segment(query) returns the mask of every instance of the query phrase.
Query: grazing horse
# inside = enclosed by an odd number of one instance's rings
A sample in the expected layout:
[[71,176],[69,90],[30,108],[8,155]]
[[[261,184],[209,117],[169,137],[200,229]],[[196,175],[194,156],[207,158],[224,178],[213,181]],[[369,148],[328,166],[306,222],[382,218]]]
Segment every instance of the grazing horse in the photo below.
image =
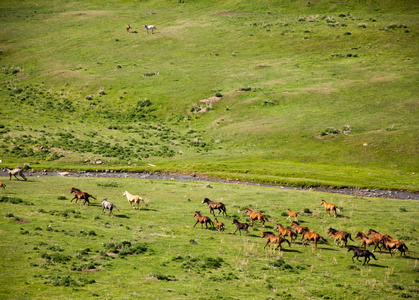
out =
[[145,30],[146,29],[148,35],[148,31],[151,30],[153,35],[153,30],[156,30],[156,27],[153,25],[144,25]]
[[251,220],[252,224],[251,226],[253,227],[256,219],[260,221],[261,222],[263,227],[265,227],[265,221],[269,221],[265,214],[258,212],[256,212],[248,208],[246,208],[245,211],[249,216]]
[[106,209],[109,209],[110,213],[109,211],[109,216],[113,215],[113,211],[111,211],[115,208],[119,213],[119,209],[112,203],[107,201],[107,199],[104,199],[102,202],[102,213],[104,213]]
[[335,205],[331,203],[329,203],[323,200],[321,200],[321,205],[324,205],[327,213],[330,215],[330,211],[332,211],[334,213],[335,219],[337,216],[337,212],[335,211],[339,211],[340,212],[339,208]]
[[251,226],[247,223],[242,223],[240,222],[236,219],[234,219],[232,223],[233,224],[235,224],[237,228],[236,231],[232,234],[235,234],[238,230],[241,237],[241,230],[246,230],[246,231],[248,235],[250,234],[248,230],[248,228]]
[[320,239],[327,243],[327,240],[314,231],[308,230],[303,229],[302,233],[304,238],[303,241],[303,245],[305,246],[307,245],[309,241],[314,241],[314,246],[315,250],[317,248],[317,244]]
[[207,230],[208,228],[208,224],[209,224],[213,227],[214,227],[214,223],[213,222],[210,218],[206,216],[202,216],[200,212],[199,211],[195,211],[194,216],[195,217],[197,218],[196,222],[193,227],[195,227],[197,223],[201,223],[201,228],[203,228],[203,224],[205,224]]
[[130,31],[130,29],[132,29],[130,25],[128,24],[126,27],[127,33],[131,32]]
[[295,218],[293,219],[298,222],[298,220],[297,216],[298,216],[300,215],[296,212],[294,212],[289,209],[287,209],[288,216],[287,220],[291,220],[291,218]]
[[[297,234],[301,234],[303,235],[303,231],[307,230],[308,232],[309,228],[304,226],[300,226],[299,223],[293,221],[292,223],[291,221],[291,226],[295,227],[294,228],[295,233]],[[302,237],[301,241],[304,237],[305,236],[303,236]]]
[[96,200],[96,198],[95,197],[91,195],[86,192],[82,192],[78,189],[73,187],[70,193],[74,193],[74,198],[70,200],[72,201],[71,202],[75,199],[77,200],[75,202],[77,203],[78,200],[84,200],[83,204],[84,206],[87,201],[88,205],[90,204],[89,199],[90,197]]
[[219,202],[215,202],[210,200],[211,199],[206,198],[202,201],[202,205],[203,203],[207,203],[210,210],[210,213],[214,215],[215,217],[214,210],[217,209],[218,209],[219,213],[218,214],[219,216],[222,211],[223,215],[227,216],[226,209],[225,205],[223,203]]
[[215,225],[217,229],[217,231],[223,231],[225,230],[225,226],[224,223],[218,221],[216,217],[214,220],[215,220]]
[[345,247],[347,246],[348,238],[352,241],[355,241],[351,238],[351,234],[347,232],[343,231],[337,231],[336,229],[330,228],[328,230],[328,234],[332,236],[334,239],[337,246],[342,247],[342,244],[340,244],[339,246],[338,241],[340,241],[345,244],[344,245]]
[[6,184],[5,184],[1,182],[0,183],[0,187],[2,190],[3,192],[5,190]]
[[388,249],[391,256],[392,256],[392,250],[395,249],[400,251],[400,256],[403,256],[403,253],[406,258],[406,251],[408,251],[408,249],[406,245],[403,241],[396,239],[395,239],[388,237],[384,237],[383,242],[384,240],[384,247]]
[[133,195],[131,194],[127,191],[125,191],[122,195],[122,196],[126,196],[129,203],[131,204],[132,208],[136,209],[134,205],[135,202],[137,205],[137,209],[141,210],[140,209],[140,204],[141,200],[145,205],[146,206],[148,206],[148,204],[143,198],[138,195]]
[[27,178],[24,176],[23,171],[20,166],[19,166],[11,170],[7,168],[6,169],[9,175],[9,180],[11,180],[13,175],[18,181],[20,179],[16,176],[18,175],[24,179],[26,182]]
[[291,246],[290,242],[286,239],[280,236],[277,236],[271,232],[263,232],[262,237],[262,238],[267,237],[267,242],[265,246],[264,245],[264,250],[269,243],[275,244],[279,244],[278,245],[275,249],[276,251],[279,247],[281,252],[282,251],[282,247],[281,245],[284,241],[287,242],[290,247],[292,247]]
[[363,265],[365,265],[365,263],[369,264],[370,258],[371,257],[375,259],[376,260],[378,260],[371,251],[364,249],[358,248],[354,246],[349,246],[348,248],[348,252],[351,251],[355,252],[354,253],[354,257],[353,255],[352,260],[354,263],[354,258],[355,256],[360,263],[362,261],[358,259],[360,258],[358,257],[364,257],[364,261]]
[[281,224],[277,224],[274,228],[279,230],[279,235],[286,236],[290,237],[291,241],[291,243],[295,243],[295,241],[294,237],[297,238],[297,233],[296,233],[291,229],[283,227]]
[[361,240],[361,248],[363,245],[365,250],[367,246],[374,245],[375,247],[373,251],[375,251],[378,246],[379,249],[381,254],[382,250],[380,246],[380,240],[375,237],[368,238],[366,234],[360,231],[355,235],[355,238],[360,238]]

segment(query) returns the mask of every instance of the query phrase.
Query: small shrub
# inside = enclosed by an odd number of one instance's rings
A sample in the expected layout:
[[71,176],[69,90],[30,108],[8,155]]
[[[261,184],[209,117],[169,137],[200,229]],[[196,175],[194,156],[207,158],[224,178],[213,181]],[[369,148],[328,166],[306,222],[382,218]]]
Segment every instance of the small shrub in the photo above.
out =
[[312,214],[312,211],[308,208],[304,208],[304,213],[308,214]]

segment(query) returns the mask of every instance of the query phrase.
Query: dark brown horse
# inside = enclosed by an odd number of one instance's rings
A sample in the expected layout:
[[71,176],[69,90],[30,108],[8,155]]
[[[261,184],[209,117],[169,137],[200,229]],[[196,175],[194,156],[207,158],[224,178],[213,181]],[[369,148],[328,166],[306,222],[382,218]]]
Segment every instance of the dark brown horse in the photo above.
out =
[[207,203],[210,210],[210,213],[214,215],[215,217],[214,210],[217,209],[218,209],[219,213],[218,214],[219,216],[222,211],[223,215],[227,216],[226,208],[224,204],[220,202],[216,202],[209,200],[211,199],[206,198],[201,202],[203,203]]
[[201,228],[203,228],[203,224],[205,224],[207,230],[208,228],[208,224],[210,224],[210,226],[214,227],[214,223],[213,222],[210,218],[206,216],[202,216],[200,212],[199,211],[195,211],[194,216],[195,217],[197,218],[196,222],[193,227],[197,226],[196,225],[196,224],[201,223]]
[[358,248],[354,246],[349,246],[348,251],[353,251],[354,253],[354,257],[353,255],[352,260],[354,263],[354,258],[355,256],[360,263],[362,261],[358,259],[360,258],[358,257],[364,257],[364,261],[363,265],[365,265],[365,263],[369,264],[370,258],[371,257],[375,259],[376,260],[378,260],[371,251],[364,249]]
[[75,198],[76,200],[75,202],[77,203],[78,200],[84,200],[83,204],[84,206],[87,202],[88,206],[90,203],[89,198],[96,199],[95,197],[91,195],[86,192],[83,192],[78,189],[73,187],[70,193],[74,193],[74,196],[72,200],[71,198],[71,203]]
[[274,244],[278,244],[278,245],[275,249],[276,251],[279,247],[281,252],[282,250],[282,246],[280,245],[284,242],[287,242],[290,247],[292,247],[291,246],[290,242],[286,239],[280,236],[277,236],[271,232],[263,232],[262,237],[262,238],[267,237],[267,242],[265,246],[264,245],[264,250],[270,243]]
[[348,238],[352,241],[351,234],[347,232],[343,231],[337,231],[336,229],[330,228],[328,230],[328,234],[332,236],[333,237],[336,244],[340,247],[342,247],[342,244],[338,244],[338,240],[339,241],[344,244],[345,248],[347,246]]
[[235,234],[238,230],[241,237],[241,230],[244,230],[248,233],[246,234],[250,234],[248,230],[248,228],[251,226],[247,223],[242,223],[240,222],[236,219],[234,219],[232,223],[232,224],[236,225],[237,229],[236,230],[233,234]]
[[291,229],[283,227],[281,224],[277,224],[274,228],[279,230],[279,235],[286,236],[290,237],[291,241],[291,243],[295,243],[295,241],[294,237],[297,238],[297,234]]

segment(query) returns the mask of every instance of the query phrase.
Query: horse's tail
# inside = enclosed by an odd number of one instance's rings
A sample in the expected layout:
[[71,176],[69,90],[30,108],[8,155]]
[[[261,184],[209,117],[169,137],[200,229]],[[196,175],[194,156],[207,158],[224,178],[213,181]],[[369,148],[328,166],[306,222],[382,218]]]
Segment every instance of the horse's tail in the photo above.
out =
[[118,208],[114,205],[112,206],[119,212],[120,212]]
[[351,241],[355,241],[351,238],[351,234],[349,232],[348,236]]
[[374,258],[376,260],[378,260],[374,255],[372,252],[370,252],[373,259]]
[[321,239],[327,244],[328,244],[328,242],[324,237],[320,236]]
[[93,199],[98,200],[92,195],[89,194],[87,195]]
[[284,242],[285,240],[289,246],[290,248],[291,246],[291,244],[288,240],[284,238]]
[[266,215],[263,214],[262,216],[262,220],[264,220],[268,222],[270,222],[268,218],[267,219]]

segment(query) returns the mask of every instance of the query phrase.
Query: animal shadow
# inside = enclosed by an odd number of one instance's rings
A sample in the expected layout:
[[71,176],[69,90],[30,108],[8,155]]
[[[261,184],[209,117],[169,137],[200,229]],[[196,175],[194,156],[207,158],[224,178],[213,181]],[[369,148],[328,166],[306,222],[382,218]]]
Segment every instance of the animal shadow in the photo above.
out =
[[114,217],[125,219],[128,219],[131,218],[123,214],[115,214]]

